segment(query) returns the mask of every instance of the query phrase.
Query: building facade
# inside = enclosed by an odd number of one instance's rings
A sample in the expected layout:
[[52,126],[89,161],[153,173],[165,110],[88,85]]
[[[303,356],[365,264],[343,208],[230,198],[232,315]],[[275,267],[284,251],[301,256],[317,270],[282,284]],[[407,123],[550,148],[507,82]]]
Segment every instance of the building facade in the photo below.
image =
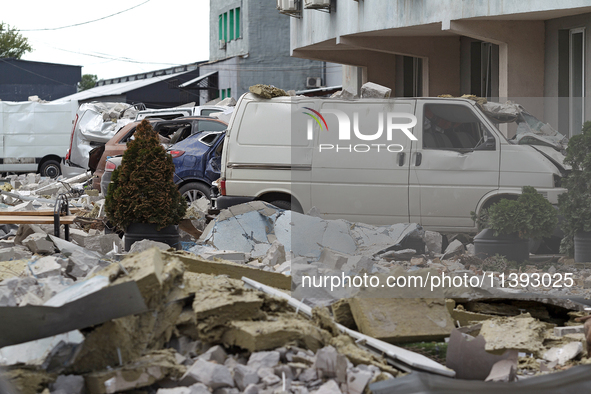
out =
[[209,39],[210,55],[209,63],[200,67],[202,79],[184,87],[200,91],[203,103],[215,98],[233,97],[237,99],[254,84],[270,84],[286,90],[303,90],[341,84],[341,66],[320,61],[290,57],[290,18],[277,12],[275,2],[267,0],[210,0],[210,35]]
[[21,60],[13,58],[0,58],[0,100],[7,101],[27,101],[30,96],[37,96],[43,100],[51,101],[77,92],[77,85],[81,80],[81,66],[66,65],[51,63]]
[[394,96],[425,96],[474,94],[497,101],[514,100],[564,134],[573,135],[580,132],[582,123],[591,118],[591,79],[588,72],[591,66],[591,3],[587,0],[528,0],[524,1],[488,0],[463,1],[459,0],[331,0],[328,8],[323,10],[307,9],[297,0],[297,17],[291,19],[291,52],[294,57],[338,63],[348,66],[343,70],[343,86],[356,93],[363,82],[371,81],[392,88]]

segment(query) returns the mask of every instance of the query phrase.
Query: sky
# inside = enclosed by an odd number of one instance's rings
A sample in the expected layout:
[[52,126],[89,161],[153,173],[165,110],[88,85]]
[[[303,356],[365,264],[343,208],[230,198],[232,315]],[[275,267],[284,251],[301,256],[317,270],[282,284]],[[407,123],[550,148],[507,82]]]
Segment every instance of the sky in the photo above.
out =
[[107,79],[207,60],[209,56],[209,0],[102,0],[93,2],[76,0],[35,0],[11,1],[3,0],[0,15],[0,20],[21,31],[22,35],[28,39],[33,51],[23,55],[21,59],[35,61],[83,66],[81,74],[95,74],[100,79]]

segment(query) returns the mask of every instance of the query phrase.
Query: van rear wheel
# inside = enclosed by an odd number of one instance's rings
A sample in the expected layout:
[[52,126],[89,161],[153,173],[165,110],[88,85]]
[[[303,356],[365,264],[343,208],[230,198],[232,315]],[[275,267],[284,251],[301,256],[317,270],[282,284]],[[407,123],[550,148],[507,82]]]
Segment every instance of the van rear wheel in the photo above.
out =
[[43,176],[51,178],[56,178],[60,175],[61,175],[60,163],[54,160],[47,160],[42,163],[39,171],[41,176]]
[[292,206],[291,202],[283,200],[277,200],[269,203],[279,208],[285,210],[292,210]]

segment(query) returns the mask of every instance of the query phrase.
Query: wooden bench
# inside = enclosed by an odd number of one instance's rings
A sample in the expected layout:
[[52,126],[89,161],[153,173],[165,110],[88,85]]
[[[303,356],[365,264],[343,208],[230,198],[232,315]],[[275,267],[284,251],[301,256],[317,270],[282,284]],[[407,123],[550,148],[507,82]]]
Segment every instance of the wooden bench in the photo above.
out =
[[57,224],[55,220],[56,217],[53,210],[40,210],[38,211],[0,211],[0,224],[41,224],[54,225],[54,235],[58,237],[60,236],[60,232],[59,228],[61,224],[65,225],[65,239],[69,241],[69,225],[73,224],[76,217],[75,215],[66,215],[64,214],[60,215]]

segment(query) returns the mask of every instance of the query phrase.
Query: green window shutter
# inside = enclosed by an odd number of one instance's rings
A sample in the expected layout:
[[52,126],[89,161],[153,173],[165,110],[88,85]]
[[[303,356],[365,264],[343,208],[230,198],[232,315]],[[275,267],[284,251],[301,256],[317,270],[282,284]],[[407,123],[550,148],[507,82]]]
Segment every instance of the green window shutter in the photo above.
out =
[[227,32],[228,34],[228,14],[227,12],[223,14],[224,33],[224,41],[227,41],[228,36]]
[[227,96],[228,98],[231,97],[231,88],[228,88],[227,91]]
[[240,7],[239,7],[235,9],[235,17],[236,21],[235,26],[235,34],[236,38],[240,38],[241,37],[240,26]]
[[230,41],[234,40],[235,36],[234,35],[234,10],[230,10],[229,13],[229,37]]
[[220,41],[223,40],[223,17],[221,13],[219,16],[219,39]]

